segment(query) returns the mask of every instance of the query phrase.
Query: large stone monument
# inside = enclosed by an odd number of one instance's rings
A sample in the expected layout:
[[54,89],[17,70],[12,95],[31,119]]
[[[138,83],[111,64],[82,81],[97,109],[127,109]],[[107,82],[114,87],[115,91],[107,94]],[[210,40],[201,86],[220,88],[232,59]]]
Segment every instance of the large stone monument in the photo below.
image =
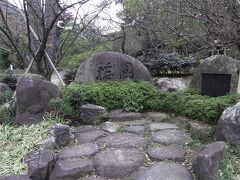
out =
[[217,56],[212,56],[202,61],[196,69],[189,87],[199,90],[203,95],[214,96],[220,96],[228,94],[239,93],[238,87],[239,83],[239,73],[240,65],[238,61],[230,57],[225,56],[221,55],[215,55]]
[[145,66],[138,60],[133,58],[133,57],[123,54],[115,52],[103,52],[95,55],[83,62],[78,69],[75,80],[75,82],[99,81],[114,80],[142,80],[151,81],[151,76],[149,72]]

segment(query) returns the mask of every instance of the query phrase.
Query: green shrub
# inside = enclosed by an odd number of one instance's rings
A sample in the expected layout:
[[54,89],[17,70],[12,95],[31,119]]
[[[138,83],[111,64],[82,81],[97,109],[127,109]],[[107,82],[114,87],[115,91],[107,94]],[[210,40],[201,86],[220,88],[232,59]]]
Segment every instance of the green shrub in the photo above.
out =
[[6,123],[10,123],[11,121],[11,113],[10,109],[5,107],[1,107],[0,110],[0,124]]
[[12,92],[8,91],[7,91],[0,93],[0,105],[5,103],[11,100],[12,96]]
[[79,110],[82,105],[85,104],[85,95],[82,89],[75,89],[63,88],[62,90],[63,98],[55,98],[51,99],[50,104],[49,104],[52,109],[53,110],[59,114],[64,116],[67,117],[74,118],[74,119],[79,117],[80,113]]
[[66,84],[69,84],[74,81],[76,75],[77,69],[73,68],[75,69],[72,69],[65,73],[67,74],[64,75],[64,79],[63,79]]
[[160,97],[164,97],[166,93],[162,93],[154,86],[150,83],[141,81],[140,82],[126,81],[120,81],[116,82],[103,82],[93,83],[71,84],[64,90],[68,91],[71,89],[79,89],[84,91],[85,93],[86,102],[91,103],[102,106],[110,110],[118,108],[122,108],[128,111],[134,111],[136,112],[149,109],[157,109],[161,105],[161,101]]
[[110,81],[106,82],[96,82],[77,84],[73,83],[62,89],[63,95],[63,99],[56,99],[51,102],[57,104],[55,107],[58,107],[57,111],[70,117],[73,115],[79,116],[79,108],[83,102],[92,103],[104,107],[108,110],[114,110],[112,109],[122,108],[126,111],[131,111],[138,112],[150,110],[154,110],[168,112],[175,114],[187,116],[192,119],[200,120],[212,124],[216,124],[222,113],[227,107],[231,106],[237,102],[240,96],[235,95],[231,95],[213,98],[201,95],[196,91],[191,89],[187,89],[183,91],[169,92],[160,91],[159,89],[148,82],[142,81],[135,82],[131,81],[115,81],[113,82]]
[[1,82],[6,84],[11,88],[9,89],[15,90],[16,88],[17,81],[17,77],[12,76],[14,77],[12,77],[7,75],[8,76],[3,77],[1,81]]

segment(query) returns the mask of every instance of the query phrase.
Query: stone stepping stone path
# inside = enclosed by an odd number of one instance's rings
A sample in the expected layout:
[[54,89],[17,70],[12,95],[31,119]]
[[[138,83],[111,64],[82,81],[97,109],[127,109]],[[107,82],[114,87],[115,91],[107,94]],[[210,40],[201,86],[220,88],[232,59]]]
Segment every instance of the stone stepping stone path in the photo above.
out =
[[144,157],[144,153],[139,151],[140,150],[132,149],[127,149],[123,148],[125,149],[110,149],[103,151],[96,155],[94,159],[94,165],[97,175],[110,178],[123,178],[130,175],[131,174],[136,170],[143,165],[145,156]]
[[[56,155],[56,161],[52,171],[49,177],[50,180],[74,180],[78,179],[87,180],[106,180],[110,179],[125,180],[189,180],[193,179],[191,172],[179,163],[186,161],[186,144],[191,142],[191,137],[182,129],[175,124],[167,123],[163,123],[154,119],[166,117],[169,118],[168,116],[158,115],[154,113],[151,118],[143,117],[129,121],[130,120],[124,121],[116,121],[117,117],[112,121],[105,122],[97,126],[85,125],[74,128],[73,131],[75,141],[70,145],[61,149]],[[133,114],[127,114],[127,119]]]
[[185,148],[182,146],[176,145],[173,145],[169,146],[165,146],[153,147],[148,150],[147,153],[150,159],[154,161],[162,161],[167,160],[180,161],[184,161],[185,156],[186,152]]
[[64,148],[58,155],[58,159],[67,159],[71,158],[82,157],[89,158],[96,154],[100,150],[98,145],[93,143],[87,143],[85,144],[76,146],[72,146]]
[[159,162],[161,163],[157,163],[150,167],[148,170],[144,171],[140,171],[140,172],[133,176],[132,180],[193,180],[193,176],[192,175],[186,168],[179,164],[170,162]]
[[191,137],[181,130],[162,130],[164,131],[160,131],[153,134],[151,138],[153,142],[159,143],[167,145],[174,144],[186,145],[187,144],[191,141]]
[[106,135],[107,134],[103,131],[99,131],[94,129],[94,130],[87,131],[85,132],[75,133],[75,136],[77,140],[77,143],[80,144],[88,143],[96,141],[97,139]]
[[144,133],[145,129],[145,128],[146,127],[142,126],[136,125],[138,126],[129,126],[125,128],[125,131],[131,133],[139,134],[140,135]]
[[170,129],[179,129],[179,127],[174,124],[164,123],[152,123],[154,124],[150,124],[149,127],[150,131],[156,131]]
[[99,144],[108,148],[136,148],[141,147],[146,145],[148,141],[146,138],[142,137],[139,136],[134,134],[128,133],[119,133],[111,135],[110,135],[106,137],[99,139],[98,142]]

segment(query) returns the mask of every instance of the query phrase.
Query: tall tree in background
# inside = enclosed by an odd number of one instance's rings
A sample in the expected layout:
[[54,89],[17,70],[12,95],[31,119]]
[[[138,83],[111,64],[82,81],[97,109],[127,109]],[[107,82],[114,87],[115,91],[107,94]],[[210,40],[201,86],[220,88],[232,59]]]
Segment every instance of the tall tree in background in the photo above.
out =
[[191,0],[124,0],[119,2],[123,4],[123,10],[120,17],[127,24],[131,25],[131,26],[141,38],[142,46],[142,51],[145,59],[149,58],[149,54],[153,53],[157,49],[164,49],[169,48],[173,50],[176,49],[181,53],[188,55],[203,50],[207,51],[209,50],[213,51],[217,50],[217,53],[224,53],[219,49],[224,49],[228,52],[235,50],[240,53],[239,45],[240,27],[240,7],[239,0]]
[[[92,21],[97,18],[100,13],[107,7],[110,2],[103,0],[101,4],[94,9],[84,14],[82,12],[81,17],[83,18],[77,18],[81,15],[78,10],[75,16],[75,20],[71,28],[68,28],[70,33],[75,30],[78,29],[74,37],[69,42],[64,39],[60,42],[58,36],[59,38],[59,29],[57,25],[58,21],[60,20],[63,13],[72,8],[79,9],[83,8],[90,0],[80,0],[74,3],[68,4],[60,3],[59,0],[23,0],[24,13],[24,17],[26,20],[25,26],[27,30],[28,44],[29,60],[24,62],[26,65],[33,61],[35,64],[34,73],[41,74],[49,80],[53,71],[53,70],[49,64],[50,62],[48,56],[52,60],[53,64],[57,65],[71,45],[81,34]],[[7,16],[3,13],[1,13],[1,18],[5,20],[3,26],[0,26],[0,30],[6,37],[14,48],[18,51],[18,47],[15,46],[15,42],[10,35],[12,31],[8,26]],[[0,6],[0,12],[3,12],[2,8]],[[19,51],[19,56],[23,56]],[[70,38],[67,35],[66,38]]]

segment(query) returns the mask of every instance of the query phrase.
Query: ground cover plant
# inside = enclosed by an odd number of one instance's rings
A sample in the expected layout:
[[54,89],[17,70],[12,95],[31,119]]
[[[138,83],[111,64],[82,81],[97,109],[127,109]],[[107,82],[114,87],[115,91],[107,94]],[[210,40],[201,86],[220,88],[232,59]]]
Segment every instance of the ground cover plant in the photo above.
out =
[[57,116],[49,114],[45,118],[43,122],[29,126],[16,126],[12,124],[0,124],[0,140],[1,138],[0,145],[0,176],[8,175],[13,174],[21,174],[26,172],[26,165],[21,162],[22,157],[29,151],[34,149],[38,143],[40,143],[45,137],[46,139],[48,127],[56,123],[63,122],[63,119]]

